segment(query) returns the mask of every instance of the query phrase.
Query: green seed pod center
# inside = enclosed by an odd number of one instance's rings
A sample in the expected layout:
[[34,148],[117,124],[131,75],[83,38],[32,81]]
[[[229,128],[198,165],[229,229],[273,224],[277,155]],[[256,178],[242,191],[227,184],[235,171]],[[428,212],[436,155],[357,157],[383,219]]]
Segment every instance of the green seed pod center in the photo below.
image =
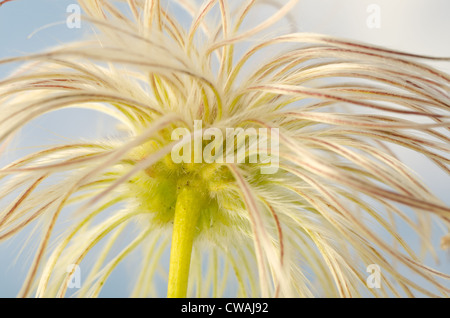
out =
[[[242,207],[242,202],[238,200],[233,184],[233,178],[226,165],[214,163],[174,163],[169,153],[163,159],[135,175],[129,183],[129,190],[135,198],[137,204],[137,208],[146,210],[151,217],[152,225],[165,226],[173,223],[177,198],[181,190],[185,187],[191,187],[196,189],[200,196],[197,200],[204,200],[197,225],[197,234],[201,233],[205,234],[214,228],[220,232],[220,228],[224,226],[229,227],[232,223],[232,208],[222,203],[224,197],[236,197],[231,205],[238,205]],[[132,155],[135,161],[145,157],[147,153],[155,151],[148,144],[136,150]]]

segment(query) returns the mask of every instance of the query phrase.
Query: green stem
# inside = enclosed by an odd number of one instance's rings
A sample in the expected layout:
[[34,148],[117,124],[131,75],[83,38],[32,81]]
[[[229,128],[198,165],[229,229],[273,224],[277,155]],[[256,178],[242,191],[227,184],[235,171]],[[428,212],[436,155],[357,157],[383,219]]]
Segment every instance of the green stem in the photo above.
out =
[[172,298],[186,298],[191,257],[194,238],[196,234],[198,221],[204,202],[202,193],[194,186],[187,185],[183,187],[178,195],[176,204],[170,258],[168,288],[167,297]]

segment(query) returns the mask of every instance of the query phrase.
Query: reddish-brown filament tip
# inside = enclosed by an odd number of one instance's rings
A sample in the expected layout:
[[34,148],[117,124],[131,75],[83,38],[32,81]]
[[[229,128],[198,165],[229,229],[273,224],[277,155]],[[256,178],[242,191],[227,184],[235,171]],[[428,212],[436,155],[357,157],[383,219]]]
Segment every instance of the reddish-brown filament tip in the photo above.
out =
[[0,1],[0,6],[8,2],[12,1],[14,0],[2,0],[4,1]]

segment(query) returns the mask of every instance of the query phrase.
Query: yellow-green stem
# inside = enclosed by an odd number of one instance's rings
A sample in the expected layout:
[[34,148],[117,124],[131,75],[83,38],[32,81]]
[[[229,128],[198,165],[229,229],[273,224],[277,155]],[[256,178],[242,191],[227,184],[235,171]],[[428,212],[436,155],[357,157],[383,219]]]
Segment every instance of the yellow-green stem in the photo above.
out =
[[171,298],[182,298],[186,297],[187,291],[190,265],[193,243],[196,233],[198,220],[204,204],[203,194],[194,186],[185,185],[181,190],[177,197],[175,212],[170,259],[169,272],[168,289],[167,296]]

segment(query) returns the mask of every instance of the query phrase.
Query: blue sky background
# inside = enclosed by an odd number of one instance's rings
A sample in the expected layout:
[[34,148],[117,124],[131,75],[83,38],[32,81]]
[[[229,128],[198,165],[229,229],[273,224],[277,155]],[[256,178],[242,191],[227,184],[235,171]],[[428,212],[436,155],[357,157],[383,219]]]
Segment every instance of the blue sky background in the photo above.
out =
[[[380,0],[376,1],[356,0],[302,0],[291,15],[299,31],[323,33],[360,40],[397,49],[423,54],[443,56],[450,56],[450,21],[448,17],[450,10],[450,0]],[[68,5],[77,2],[64,0],[17,0],[0,7],[0,58],[37,52],[58,44],[75,40],[90,32],[89,28],[84,26],[80,29],[70,29],[66,27],[65,20],[67,16],[66,9]],[[17,155],[37,144],[49,144],[59,141],[63,138],[87,138],[101,136],[104,128],[113,123],[105,117],[89,111],[66,110],[47,115],[35,121],[22,132]],[[31,260],[30,253],[26,250],[18,257],[17,262],[12,262],[17,256],[22,247],[27,235],[23,234],[0,245],[0,297],[14,297],[19,290],[25,276],[27,267]],[[428,186],[450,204],[450,185],[446,176],[422,157],[401,151],[400,156],[424,178]],[[123,264],[106,287],[102,297],[120,297],[128,294],[125,276],[131,269]],[[369,14],[366,10],[369,4],[377,4],[381,9],[381,28],[369,29],[366,23]],[[444,261],[437,268],[450,274],[450,258],[443,251],[440,255]],[[0,65],[0,80],[6,76],[18,65]],[[450,72],[450,63],[435,64],[445,71]],[[29,38],[30,34],[49,24],[53,25],[39,31]],[[2,164],[10,159],[8,154],[0,159]]]

